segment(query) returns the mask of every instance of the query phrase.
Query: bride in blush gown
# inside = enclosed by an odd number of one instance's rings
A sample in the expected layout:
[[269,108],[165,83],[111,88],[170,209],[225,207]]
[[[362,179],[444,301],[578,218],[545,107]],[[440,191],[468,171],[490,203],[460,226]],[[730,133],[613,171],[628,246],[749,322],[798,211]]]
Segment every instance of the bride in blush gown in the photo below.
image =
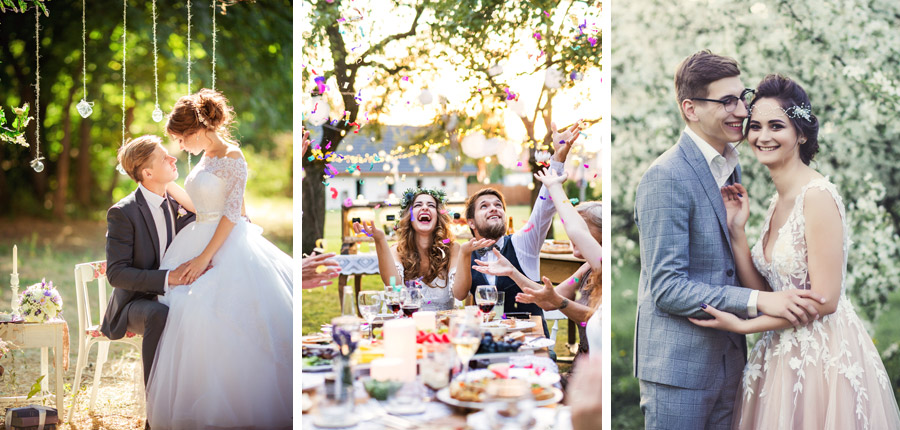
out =
[[777,192],[772,198],[759,241],[750,249],[744,229],[750,211],[747,191],[739,184],[722,188],[733,252],[742,285],[761,290],[812,289],[825,298],[815,306],[818,317],[807,324],[794,327],[786,320],[769,315],[745,320],[700,304],[715,320],[692,320],[695,324],[741,333],[764,333],[750,353],[738,394],[732,427],[738,429],[900,429],[900,415],[890,379],[871,339],[846,294],[846,271],[850,240],[844,205],[835,185],[808,165],[818,149],[818,124],[805,91],[796,83],[782,76],[770,75],[761,82],[750,108],[747,139],[758,161],[768,168]]
[[226,130],[233,116],[224,96],[211,90],[203,90],[178,100],[168,120],[167,133],[185,150],[195,155],[205,150],[204,155],[185,180],[186,197],[173,186],[169,190],[178,201],[189,200],[197,215],[197,220],[176,234],[163,259],[160,269],[173,269],[185,262],[190,262],[184,276],[189,285],[169,288],[160,301],[169,306],[167,323],[161,338],[147,388],[147,410],[149,426],[155,430],[170,429],[278,429],[292,427],[292,290],[293,260],[262,237],[260,228],[247,222],[243,216],[243,195],[247,177],[247,165],[239,149],[230,140]]

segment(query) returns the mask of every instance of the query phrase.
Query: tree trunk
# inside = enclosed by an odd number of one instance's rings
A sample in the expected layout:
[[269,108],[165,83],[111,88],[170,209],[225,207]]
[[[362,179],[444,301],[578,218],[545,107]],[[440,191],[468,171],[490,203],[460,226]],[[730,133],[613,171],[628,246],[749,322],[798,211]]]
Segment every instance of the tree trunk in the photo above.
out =
[[317,240],[324,237],[325,207],[325,186],[321,180],[325,170],[324,163],[318,160],[314,163],[309,163],[305,157],[303,163],[306,174],[306,178],[302,180],[302,188],[301,192],[302,206],[302,252],[307,254],[312,252]]
[[75,167],[76,175],[75,193],[76,199],[80,207],[87,208],[92,204],[90,191],[93,187],[93,174],[90,168],[91,157],[90,153],[91,139],[91,129],[92,121],[90,117],[81,119],[79,132],[80,136],[80,143]]
[[57,170],[57,188],[53,200],[53,215],[55,219],[62,219],[65,215],[65,209],[69,184],[69,178],[71,162],[71,158],[70,154],[72,137],[71,134],[71,107],[74,95],[78,87],[73,84],[70,88],[67,100],[63,107],[63,111],[62,124],[64,133],[61,142],[62,146],[62,150],[58,159]]

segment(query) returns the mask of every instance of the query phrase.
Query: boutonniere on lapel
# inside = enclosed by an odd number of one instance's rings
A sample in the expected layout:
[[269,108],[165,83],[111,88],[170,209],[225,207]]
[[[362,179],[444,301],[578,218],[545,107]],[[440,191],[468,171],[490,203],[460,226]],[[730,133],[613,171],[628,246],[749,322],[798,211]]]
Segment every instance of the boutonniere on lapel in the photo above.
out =
[[180,218],[187,215],[188,213],[184,207],[179,207],[177,213],[177,218]]

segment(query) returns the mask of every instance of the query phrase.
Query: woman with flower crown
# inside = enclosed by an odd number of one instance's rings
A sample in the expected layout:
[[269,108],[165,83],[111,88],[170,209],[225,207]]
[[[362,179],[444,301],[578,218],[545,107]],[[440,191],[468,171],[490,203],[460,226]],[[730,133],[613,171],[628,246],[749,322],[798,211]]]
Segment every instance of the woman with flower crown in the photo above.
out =
[[424,298],[421,310],[448,310],[453,308],[454,300],[452,289],[460,247],[454,240],[449,228],[450,217],[444,207],[446,196],[443,190],[419,189],[409,189],[403,193],[400,206],[402,213],[396,232],[397,244],[389,246],[384,232],[374,226],[374,222],[354,223],[354,232],[366,234],[374,239],[381,277],[385,285],[389,285],[392,277],[397,285],[420,282]]
[[738,394],[732,427],[740,429],[900,429],[900,417],[891,382],[875,346],[845,293],[846,270],[850,239],[844,205],[836,186],[809,165],[818,149],[818,125],[806,93],[796,82],[778,75],[769,75],[763,79],[749,108],[746,137],[757,160],[768,168],[777,193],[772,197],[760,238],[751,249],[744,230],[749,214],[749,195],[740,183],[722,188],[732,249],[741,285],[761,291],[781,291],[793,289],[809,289],[823,296],[824,300],[815,304],[818,317],[807,324],[794,326],[786,319],[767,315],[745,320],[707,305],[697,304],[715,319],[690,319],[697,325],[745,334],[763,333],[748,357]]

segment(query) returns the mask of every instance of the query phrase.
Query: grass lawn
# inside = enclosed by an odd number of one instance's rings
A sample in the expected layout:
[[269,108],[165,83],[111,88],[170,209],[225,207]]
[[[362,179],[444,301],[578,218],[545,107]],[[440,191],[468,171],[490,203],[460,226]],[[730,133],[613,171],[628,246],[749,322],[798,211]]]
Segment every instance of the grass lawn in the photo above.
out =
[[[614,411],[612,425],[613,429],[642,429],[644,424],[639,405],[640,397],[638,381],[633,376],[633,352],[634,326],[637,301],[637,289],[639,277],[639,268],[628,266],[614,269],[612,280],[612,299],[614,316],[611,322],[611,365],[612,371],[611,406]],[[878,319],[871,324],[870,333],[873,333],[873,341],[882,355],[888,374],[894,385],[895,397],[900,401],[900,353],[884,353],[900,341],[900,327],[897,323],[900,319],[900,291],[895,291],[888,300],[888,308]]]
[[[69,322],[70,337],[69,368],[64,374],[64,383],[67,396],[65,403],[67,410],[71,407],[71,385],[74,381],[77,358],[78,324],[73,271],[75,264],[105,259],[105,239],[106,225],[105,212],[97,214],[96,220],[86,220],[55,222],[32,219],[0,219],[0,311],[10,311],[11,291],[8,287],[8,275],[12,270],[12,245],[18,245],[20,292],[27,286],[45,279],[54,283],[63,298],[63,318]],[[136,399],[132,398],[134,383],[132,376],[139,371],[138,362],[139,357],[132,348],[113,344],[110,350],[110,361],[105,365],[95,408],[92,414],[86,414],[94,371],[93,366],[87,367],[82,378],[82,393],[77,397],[76,412],[72,423],[60,428],[73,429],[106,428],[117,429],[142,429],[144,416],[136,414]],[[248,195],[248,212],[253,221],[265,229],[264,236],[286,252],[292,253],[292,199],[284,197],[262,198]],[[39,352],[35,349],[16,351],[0,360],[7,373],[0,379],[0,394],[5,395],[25,395],[39,374]],[[92,309],[95,324],[100,321],[99,311],[94,303]],[[98,347],[93,347],[88,361],[92,364]]]
[[[310,290],[302,290],[302,318],[303,334],[319,331],[321,325],[328,322],[340,314],[337,279],[329,287]],[[329,210],[326,214],[325,233],[325,251],[339,253],[341,244],[341,229],[340,210]],[[531,208],[527,206],[509,206],[506,213],[513,217],[516,229],[520,227],[529,216]],[[557,335],[556,353],[560,356],[573,355],[566,350],[567,329],[566,324],[561,323]],[[362,290],[372,290],[383,291],[383,284],[379,275],[371,275],[362,277]],[[557,217],[554,221],[554,231],[557,238],[567,238],[563,226]],[[366,245],[361,245],[361,252],[366,252]],[[374,251],[374,245],[370,245],[369,250]],[[352,279],[348,279],[348,284],[352,284]]]

